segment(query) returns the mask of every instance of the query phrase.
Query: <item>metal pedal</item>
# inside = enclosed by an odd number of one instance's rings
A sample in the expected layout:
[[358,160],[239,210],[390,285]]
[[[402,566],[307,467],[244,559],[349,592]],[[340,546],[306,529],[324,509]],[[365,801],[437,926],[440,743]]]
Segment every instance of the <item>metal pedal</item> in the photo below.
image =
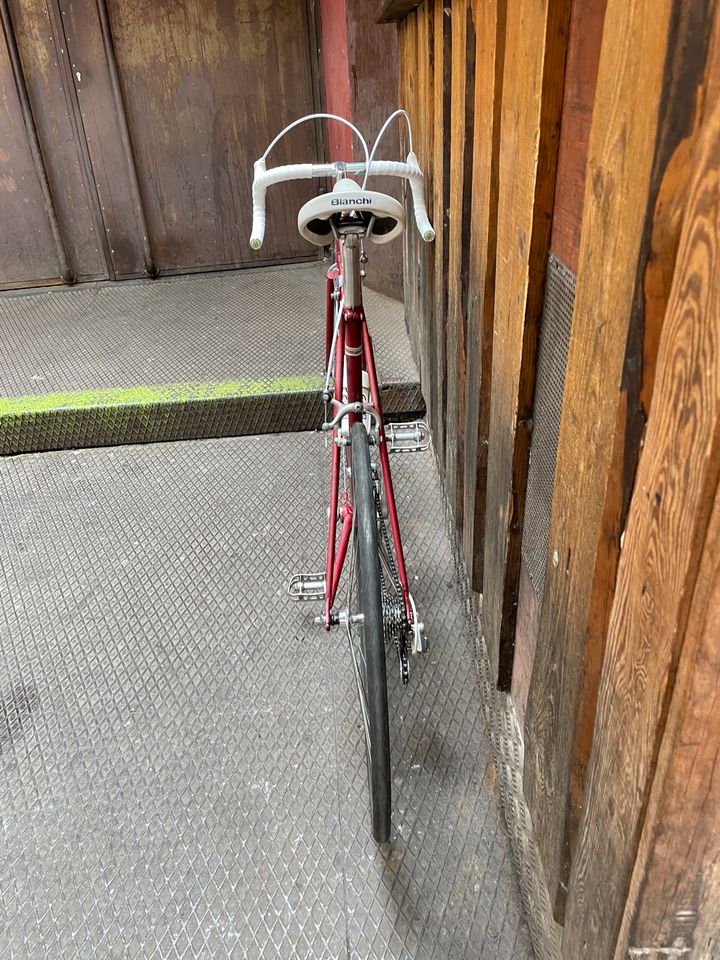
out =
[[410,422],[386,424],[385,428],[388,451],[392,453],[409,453],[427,451],[431,445],[431,437],[428,425],[425,421],[419,420]]
[[313,574],[295,574],[291,579],[288,588],[289,595],[294,599],[301,601],[319,599],[325,598],[325,573],[315,573]]
[[411,652],[414,655],[427,653],[429,648],[428,638],[425,632],[425,623],[419,620],[417,608],[412,594],[409,594],[410,603],[412,608],[413,616],[413,622],[411,626],[412,633]]
[[428,652],[429,647],[428,638],[425,632],[425,625],[423,622],[413,623],[411,627],[413,635],[412,639],[411,652],[415,655]]

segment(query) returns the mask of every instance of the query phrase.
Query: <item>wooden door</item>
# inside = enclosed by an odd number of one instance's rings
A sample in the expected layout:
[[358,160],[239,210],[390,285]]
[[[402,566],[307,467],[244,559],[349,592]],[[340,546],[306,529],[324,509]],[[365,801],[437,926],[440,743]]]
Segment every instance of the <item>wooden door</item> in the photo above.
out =
[[2,28],[0,35],[0,288],[13,288],[78,279],[94,279],[108,276],[103,243],[103,231],[94,193],[92,172],[82,147],[84,137],[74,98],[67,95],[72,86],[68,66],[63,60],[61,34],[47,4],[33,0],[19,0],[10,8],[6,0],[0,0]]
[[[252,164],[281,126],[317,107],[313,0],[81,0],[61,5],[58,0],[1,0],[5,44],[0,50],[3,138],[0,153],[0,289],[73,279],[137,277],[146,273],[178,273],[308,258],[315,252],[297,233],[295,213],[314,187],[295,183],[270,194],[267,240],[259,254],[249,250]],[[271,162],[310,161],[320,158],[320,146],[312,124],[295,130],[271,157]]]

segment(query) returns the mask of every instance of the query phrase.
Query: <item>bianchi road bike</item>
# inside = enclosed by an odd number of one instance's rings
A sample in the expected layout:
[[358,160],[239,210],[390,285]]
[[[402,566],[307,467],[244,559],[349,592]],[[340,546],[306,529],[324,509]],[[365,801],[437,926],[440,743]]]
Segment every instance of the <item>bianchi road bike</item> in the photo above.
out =
[[[323,614],[315,619],[327,629],[343,626],[349,640],[365,736],[372,833],[378,843],[389,841],[391,822],[391,774],[385,651],[394,649],[403,683],[408,683],[410,655],[427,651],[425,631],[409,588],[390,466],[390,453],[427,450],[431,439],[425,422],[385,423],[373,350],[363,305],[365,244],[386,244],[401,234],[405,224],[404,207],[397,199],[367,188],[368,179],[379,175],[400,177],[409,183],[417,226],[424,241],[433,241],[435,234],[427,216],[421,171],[413,150],[409,116],[401,109],[388,116],[371,151],[357,128],[344,118],[325,113],[303,116],[280,132],[254,166],[251,248],[260,249],[265,233],[265,194],[270,185],[298,179],[331,180],[332,189],[313,198],[298,211],[298,232],[313,244],[333,250],[326,278],[325,380],[322,400],[326,409],[322,429],[331,439],[331,471],[325,572],[293,576],[288,592],[298,600],[315,600],[323,604]],[[359,139],[364,151],[364,161],[296,164],[267,168],[267,156],[280,139],[298,124],[327,118],[347,125]],[[396,117],[403,117],[409,127],[410,149],[406,162],[373,159],[384,132]],[[346,601],[342,608],[336,605],[347,560]]]

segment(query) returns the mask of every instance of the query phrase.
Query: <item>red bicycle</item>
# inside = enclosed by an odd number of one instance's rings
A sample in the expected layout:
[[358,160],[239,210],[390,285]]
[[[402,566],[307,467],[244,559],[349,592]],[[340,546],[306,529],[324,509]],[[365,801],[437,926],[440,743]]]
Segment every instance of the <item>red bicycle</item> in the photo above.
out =
[[[416,222],[424,241],[432,241],[435,234],[426,214],[422,175],[411,146],[406,162],[374,161],[374,153],[391,120],[402,115],[411,127],[406,112],[398,109],[386,120],[371,151],[357,128],[346,119],[330,114],[311,114],[292,123],[277,136],[254,166],[252,248],[259,249],[264,238],[266,189],[272,184],[296,179],[333,178],[332,191],[315,196],[300,209],[297,223],[302,236],[321,247],[333,247],[332,267],[327,271],[326,290],[325,386],[322,397],[326,409],[322,430],[332,437],[331,478],[325,573],[295,575],[288,590],[295,599],[324,601],[324,613],[315,620],[327,628],[345,625],[351,651],[365,735],[372,833],[377,843],[389,840],[391,816],[391,780],[385,645],[395,647],[403,684],[409,679],[409,655],[427,651],[427,638],[409,587],[388,454],[429,449],[429,429],[423,421],[389,424],[384,422],[374,355],[362,300],[366,243],[385,244],[401,234],[405,224],[404,208],[397,199],[366,188],[369,176],[398,176],[410,183]],[[299,123],[326,118],[346,124],[362,142],[365,161],[288,165],[267,169],[266,158],[279,139]],[[346,607],[335,609],[343,569],[349,554]],[[363,176],[361,185],[352,176]]]

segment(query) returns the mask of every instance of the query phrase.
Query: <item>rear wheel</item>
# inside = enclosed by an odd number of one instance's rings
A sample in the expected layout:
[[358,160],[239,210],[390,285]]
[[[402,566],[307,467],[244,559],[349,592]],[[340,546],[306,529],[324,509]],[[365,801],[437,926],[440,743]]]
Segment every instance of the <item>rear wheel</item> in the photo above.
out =
[[354,523],[354,551],[351,576],[351,611],[362,615],[360,621],[350,625],[351,640],[365,733],[372,833],[377,843],[389,840],[391,798],[388,709],[385,650],[381,593],[381,576],[378,543],[376,501],[367,434],[363,423],[354,423],[351,428],[352,476]]

